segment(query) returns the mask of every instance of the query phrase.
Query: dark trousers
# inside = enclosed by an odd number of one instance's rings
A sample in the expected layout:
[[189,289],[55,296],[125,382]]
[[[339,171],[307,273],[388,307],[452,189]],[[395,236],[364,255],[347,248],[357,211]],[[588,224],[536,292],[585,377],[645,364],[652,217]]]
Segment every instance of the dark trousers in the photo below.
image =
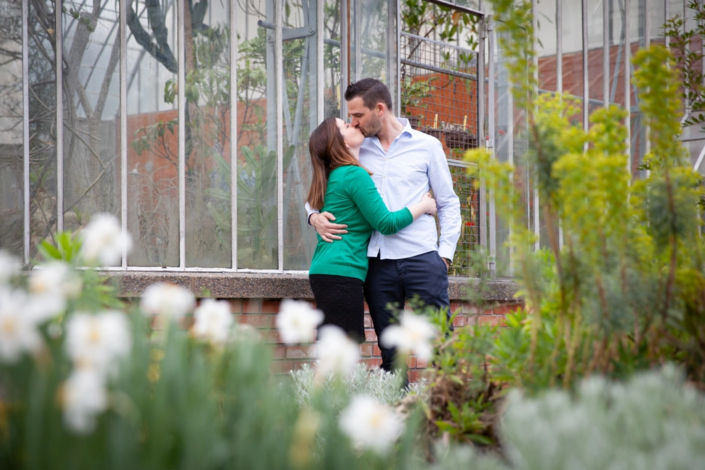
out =
[[308,277],[316,302],[316,307],[324,313],[324,320],[321,326],[326,325],[335,325],[344,330],[350,338],[359,342],[364,342],[364,305],[363,282],[358,279],[344,276],[313,274]]
[[[379,342],[382,333],[388,326],[396,321],[395,315],[396,311],[387,308],[388,304],[392,304],[399,310],[404,308],[406,300],[417,296],[427,306],[438,308],[445,308],[449,315],[448,275],[446,265],[436,250],[409,258],[397,260],[383,260],[379,258],[368,258],[369,264],[368,274],[364,286],[365,297],[369,307],[370,313]],[[382,356],[382,368],[390,372],[394,366],[395,352],[394,348],[386,348],[379,344]]]

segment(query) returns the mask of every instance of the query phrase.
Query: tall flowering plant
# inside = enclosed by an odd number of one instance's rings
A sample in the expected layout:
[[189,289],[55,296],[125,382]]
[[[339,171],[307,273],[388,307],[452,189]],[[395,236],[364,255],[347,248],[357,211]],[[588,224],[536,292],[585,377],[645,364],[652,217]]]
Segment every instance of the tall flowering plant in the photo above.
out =
[[[208,299],[199,303],[187,289],[169,284],[155,284],[144,291],[140,302],[121,302],[105,276],[91,266],[116,261],[116,253],[125,253],[131,246],[114,217],[97,216],[91,229],[79,234],[59,233],[54,244],[44,243],[40,249],[44,259],[28,273],[21,270],[21,262],[0,251],[0,467],[41,469],[94,468],[103,467],[165,469],[287,468],[295,469],[318,468],[369,469],[406,468],[413,457],[414,426],[403,423],[390,406],[368,400],[354,400],[349,390],[327,390],[341,395],[334,401],[317,395],[305,407],[297,402],[294,383],[271,373],[271,348],[253,332],[236,324],[227,302]],[[328,330],[320,338],[319,354],[321,374],[346,374],[358,358],[357,347],[340,331]],[[314,341],[321,313],[301,303],[286,303],[278,322],[283,334],[290,343]],[[331,407],[333,401],[344,406]]]

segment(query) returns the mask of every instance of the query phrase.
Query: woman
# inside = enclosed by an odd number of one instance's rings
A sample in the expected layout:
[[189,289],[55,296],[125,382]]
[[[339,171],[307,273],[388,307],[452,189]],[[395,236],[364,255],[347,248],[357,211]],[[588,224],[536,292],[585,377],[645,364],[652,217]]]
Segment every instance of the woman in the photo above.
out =
[[318,307],[325,315],[324,324],[333,324],[345,330],[351,338],[364,342],[364,301],[363,286],[368,267],[367,247],[372,231],[376,230],[386,235],[398,232],[425,213],[436,214],[436,201],[427,193],[418,204],[390,213],[380,196],[367,170],[359,164],[359,153],[364,137],[359,130],[341,120],[332,117],[325,120],[311,135],[309,146],[313,170],[312,182],[307,200],[311,206],[334,214],[338,223],[347,225],[347,234],[333,243],[324,242],[319,235],[310,270],[309,280]]

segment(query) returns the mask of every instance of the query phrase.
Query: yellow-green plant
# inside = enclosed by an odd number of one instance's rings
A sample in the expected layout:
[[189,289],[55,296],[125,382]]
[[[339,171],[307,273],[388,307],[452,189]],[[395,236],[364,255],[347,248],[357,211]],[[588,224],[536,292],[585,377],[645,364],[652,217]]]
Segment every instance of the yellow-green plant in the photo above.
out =
[[[514,167],[497,161],[485,150],[469,151],[465,158],[475,164],[468,170],[495,192],[498,211],[509,226],[513,268],[526,303],[526,312],[510,317],[508,329],[498,335],[493,369],[501,380],[535,390],[558,383],[570,387],[579,376],[600,372],[621,376],[668,359],[683,361],[691,378],[705,381],[705,297],[705,280],[698,227],[699,176],[690,169],[683,149],[677,140],[680,131],[677,74],[670,52],[659,44],[636,53],[634,83],[640,91],[641,110],[649,129],[650,152],[645,156],[643,168],[650,170],[647,177],[640,180],[631,174],[626,143],[627,133],[622,123],[628,113],[615,105],[592,112],[589,132],[570,123],[579,104],[567,96],[537,96],[530,2],[493,1],[506,56],[516,104],[527,116],[529,143],[526,160],[539,193],[541,218],[546,222],[550,255],[534,250],[535,235],[526,224],[521,189],[514,186]],[[525,354],[511,354],[513,346]]]

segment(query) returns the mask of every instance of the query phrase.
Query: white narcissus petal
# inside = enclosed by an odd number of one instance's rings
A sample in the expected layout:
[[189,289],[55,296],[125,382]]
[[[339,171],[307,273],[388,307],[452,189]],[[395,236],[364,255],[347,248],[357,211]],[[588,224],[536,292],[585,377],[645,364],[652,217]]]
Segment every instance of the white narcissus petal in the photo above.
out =
[[344,433],[358,446],[365,449],[370,449],[380,454],[386,454],[403,431],[403,422],[393,409],[369,396],[361,395],[354,397],[348,407],[340,415],[340,426]]
[[435,327],[425,318],[408,311],[404,311],[401,316],[399,324],[387,327],[382,333],[380,341],[383,346],[392,348],[396,348],[403,354],[414,354],[425,360],[429,360],[432,355],[432,342],[437,333]]
[[37,324],[31,316],[27,315],[26,308],[28,302],[26,294],[22,291],[0,288],[0,362],[7,363],[16,363],[23,353],[33,353],[43,347],[43,340],[37,328]]
[[323,320],[323,313],[315,309],[307,302],[286,299],[282,301],[280,311],[277,317],[276,323],[283,342],[287,344],[294,344],[310,342],[314,340],[316,332],[316,328]]
[[206,299],[202,303],[194,312],[195,319],[192,331],[195,336],[216,343],[222,344],[228,341],[230,337],[230,331],[234,321],[231,313],[230,304],[226,301],[218,301],[211,299]]
[[66,326],[66,339],[65,346],[68,355],[78,367],[92,369],[99,374],[106,376],[117,371],[117,361],[129,354],[132,344],[129,323],[124,313],[116,311],[105,311],[95,315],[77,312],[70,317]]
[[164,283],[158,283],[149,286],[144,293],[140,304],[142,309],[146,314],[153,315],[162,315],[178,320],[193,310],[195,303],[195,299],[192,293],[186,288],[172,284]]
[[318,358],[319,373],[326,375],[331,374],[348,375],[353,369],[359,360],[360,356],[359,345],[348,337],[343,330],[336,326],[330,325],[326,325],[321,328],[317,344],[315,346],[316,357]]
[[62,387],[62,402],[64,414],[64,422],[67,428],[77,433],[86,434],[94,430],[96,416],[106,410],[108,403],[107,392],[104,385],[103,377],[95,371],[88,369],[75,369]]
[[97,262],[102,265],[108,266],[118,264],[121,260],[123,251],[128,252],[132,246],[132,241],[130,235],[122,231],[121,224],[115,216],[105,213],[101,213],[93,216],[92,220],[81,232],[83,242],[82,243],[81,253],[84,259],[89,262]]

